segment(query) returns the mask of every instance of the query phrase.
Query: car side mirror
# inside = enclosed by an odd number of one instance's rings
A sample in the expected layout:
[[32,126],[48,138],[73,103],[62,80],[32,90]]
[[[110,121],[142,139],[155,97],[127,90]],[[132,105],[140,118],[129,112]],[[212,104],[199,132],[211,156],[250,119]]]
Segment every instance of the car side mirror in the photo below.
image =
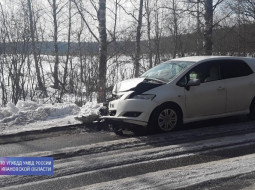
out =
[[201,83],[200,79],[193,79],[189,80],[189,81],[186,85],[186,87],[185,85],[186,90],[190,90],[190,87],[193,86],[199,86]]

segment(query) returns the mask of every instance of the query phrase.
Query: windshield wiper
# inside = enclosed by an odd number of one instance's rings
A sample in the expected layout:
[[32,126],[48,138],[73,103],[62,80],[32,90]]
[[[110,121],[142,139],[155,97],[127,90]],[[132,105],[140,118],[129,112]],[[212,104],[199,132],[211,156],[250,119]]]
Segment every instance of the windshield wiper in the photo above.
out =
[[168,83],[160,79],[156,78],[152,78],[146,77],[145,80],[152,81],[153,81],[163,84],[165,84]]

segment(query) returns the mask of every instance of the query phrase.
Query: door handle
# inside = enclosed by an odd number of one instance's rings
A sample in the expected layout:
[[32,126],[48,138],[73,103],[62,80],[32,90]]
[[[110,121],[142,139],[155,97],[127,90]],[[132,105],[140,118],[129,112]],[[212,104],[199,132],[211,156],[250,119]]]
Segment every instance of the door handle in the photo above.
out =
[[225,88],[221,86],[220,86],[216,89],[219,91],[225,90]]

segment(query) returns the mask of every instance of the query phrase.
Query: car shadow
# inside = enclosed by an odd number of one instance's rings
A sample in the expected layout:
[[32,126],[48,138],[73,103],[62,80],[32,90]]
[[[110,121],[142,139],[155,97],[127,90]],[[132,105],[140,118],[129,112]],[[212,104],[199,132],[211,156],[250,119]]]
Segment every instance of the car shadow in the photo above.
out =
[[226,117],[222,118],[212,119],[201,121],[194,122],[186,124],[185,124],[177,129],[176,129],[177,131],[182,130],[193,129],[207,127],[215,126],[216,128],[219,125],[235,124],[239,123],[248,122],[251,120],[246,116],[232,116],[230,117]]
[[224,125],[228,125],[241,123],[250,122],[251,120],[246,116],[232,116],[228,117],[220,118],[206,120],[193,122],[187,124],[183,124],[183,125],[177,128],[173,131],[167,132],[156,132],[150,133],[144,132],[136,133],[129,131],[131,130],[126,130],[124,131],[122,136],[127,137],[131,137],[148,136],[157,134],[161,134],[172,133],[176,131],[185,131],[195,129],[210,127],[216,127]]
[[[251,120],[246,116],[233,116],[229,117],[221,118],[207,120],[194,122],[182,125],[173,131],[166,133],[172,133],[176,131],[185,131],[194,129],[210,127],[214,126],[215,127],[225,125],[235,124],[240,123],[248,122]],[[109,132],[114,133],[114,130],[103,122],[102,123],[98,122],[99,123],[88,124],[84,124],[84,128],[82,129],[88,132]],[[162,132],[157,132],[149,133],[145,131],[141,130],[134,132],[131,130],[125,129],[127,130],[123,130],[123,134],[119,135],[126,138],[138,137],[149,136],[157,134],[167,134]]]

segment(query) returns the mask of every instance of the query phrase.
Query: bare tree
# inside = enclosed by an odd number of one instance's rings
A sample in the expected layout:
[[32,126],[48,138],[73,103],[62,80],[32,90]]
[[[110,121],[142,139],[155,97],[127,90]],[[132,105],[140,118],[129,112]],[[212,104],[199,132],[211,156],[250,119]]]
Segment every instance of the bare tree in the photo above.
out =
[[[193,1],[188,2],[191,3],[191,8],[189,5],[188,10],[189,14],[190,14],[196,18],[196,32],[195,30],[196,36],[196,55],[200,55],[202,54],[203,46],[203,37],[202,28],[203,26],[201,22],[201,18],[203,15],[201,5],[202,5],[201,0],[200,0]],[[195,8],[194,12],[193,9],[193,8]],[[195,15],[192,14],[195,13]]]
[[160,45],[161,35],[162,29],[160,28],[159,11],[160,10],[158,6],[158,0],[156,0],[154,3],[154,10],[155,14],[154,12],[155,22],[155,36],[154,40],[155,48],[155,59],[154,64],[156,65],[160,63],[161,61]]
[[[81,2],[80,0],[78,4],[78,0],[73,0],[74,3],[80,15],[88,30],[93,37],[95,41],[99,44],[99,60],[98,75],[97,90],[98,96],[97,98],[98,102],[104,102],[106,99],[106,79],[107,63],[108,45],[112,42],[116,40],[116,34],[115,36],[116,28],[116,24],[117,18],[115,17],[114,22],[113,33],[108,30],[107,29],[106,24],[106,0],[99,0],[98,3],[98,7],[95,3],[95,1],[90,1],[90,5],[92,6],[92,10],[96,11],[96,16],[94,15],[82,5],[82,0]],[[93,20],[97,20],[98,22],[98,31],[99,35],[96,34],[93,29],[93,25],[89,25],[89,19],[85,17],[85,13],[90,16]],[[112,38],[112,40],[107,41],[107,31],[109,32],[109,33]],[[118,0],[115,0],[115,5],[117,5]],[[114,11],[117,11],[116,7]],[[115,16],[117,15],[117,13],[116,12]]]
[[68,69],[68,65],[70,58],[71,41],[71,36],[72,20],[72,6],[71,1],[69,1],[68,8],[68,26],[67,43],[67,47],[66,58],[64,68],[64,70],[62,82],[61,94],[60,99],[62,98],[63,94],[67,91],[66,88],[67,83]]
[[205,8],[205,12],[204,16],[205,22],[204,39],[204,53],[207,55],[212,55],[213,45],[212,39],[213,25],[213,0],[205,0],[204,4]]
[[33,19],[33,13],[32,9],[31,0],[27,0],[27,2],[29,13],[30,28],[30,32],[32,43],[32,48],[34,59],[36,71],[37,80],[39,89],[42,91],[44,97],[46,97],[48,96],[47,93],[45,86],[42,81],[41,76],[41,72],[39,67],[39,63],[37,55],[37,48],[35,42],[35,31],[34,27],[35,25]]
[[54,81],[53,88],[58,89],[59,89],[59,81],[60,83],[59,76],[59,55],[58,38],[58,30],[59,26],[58,22],[58,18],[57,18],[59,14],[60,14],[62,10],[66,5],[67,4],[62,5],[56,0],[48,0],[48,2],[52,10],[53,25],[53,33],[54,49],[54,53],[55,59],[54,68],[53,77]]
[[140,45],[141,37],[142,20],[143,14],[143,0],[140,0],[139,11],[139,13],[137,21],[136,39],[136,41],[135,56],[134,65],[135,73],[135,77],[138,77],[139,75],[140,62],[139,64],[140,57],[140,53],[141,49]]
[[0,72],[1,76],[0,77],[1,85],[1,89],[2,93],[1,94],[2,96],[1,101],[2,105],[6,105],[8,102],[8,101],[5,77],[5,58],[6,52],[7,46],[6,48],[7,40],[7,34],[6,36],[7,27],[5,15],[3,9],[2,5],[0,2],[1,14],[1,31],[0,29],[1,43],[0,54],[5,56],[1,56],[0,65]]
[[239,5],[240,3],[243,11],[243,14],[248,18],[246,19],[252,20],[253,24],[255,20],[255,1],[253,0],[242,0],[244,1],[239,1]]
[[99,24],[98,31],[99,29],[99,68],[98,87],[98,102],[104,102],[106,99],[106,90],[105,92],[106,84],[106,75],[107,55],[107,42],[106,23],[106,0],[99,0],[98,18]]
[[170,27],[170,31],[171,31],[173,44],[174,48],[173,46],[172,57],[175,58],[176,58],[176,56],[178,49],[178,43],[179,27],[179,18],[180,12],[179,14],[178,6],[176,0],[171,0],[171,7],[169,8],[171,11],[171,15],[172,15],[170,19],[169,19],[171,23]]
[[152,47],[151,32],[151,15],[152,11],[151,7],[150,0],[145,0],[145,9],[146,13],[147,27],[148,48],[149,53],[148,51],[149,63],[149,68],[152,68],[153,64],[152,57]]
[[228,14],[224,17],[215,23],[214,22],[214,12],[217,7],[225,0],[217,0],[213,5],[213,0],[205,0],[204,5],[205,10],[204,17],[205,22],[204,37],[204,53],[207,55],[212,55],[213,49],[213,37],[212,39],[213,32],[213,28],[218,25],[218,23],[222,21],[224,19],[229,16],[230,13]]

